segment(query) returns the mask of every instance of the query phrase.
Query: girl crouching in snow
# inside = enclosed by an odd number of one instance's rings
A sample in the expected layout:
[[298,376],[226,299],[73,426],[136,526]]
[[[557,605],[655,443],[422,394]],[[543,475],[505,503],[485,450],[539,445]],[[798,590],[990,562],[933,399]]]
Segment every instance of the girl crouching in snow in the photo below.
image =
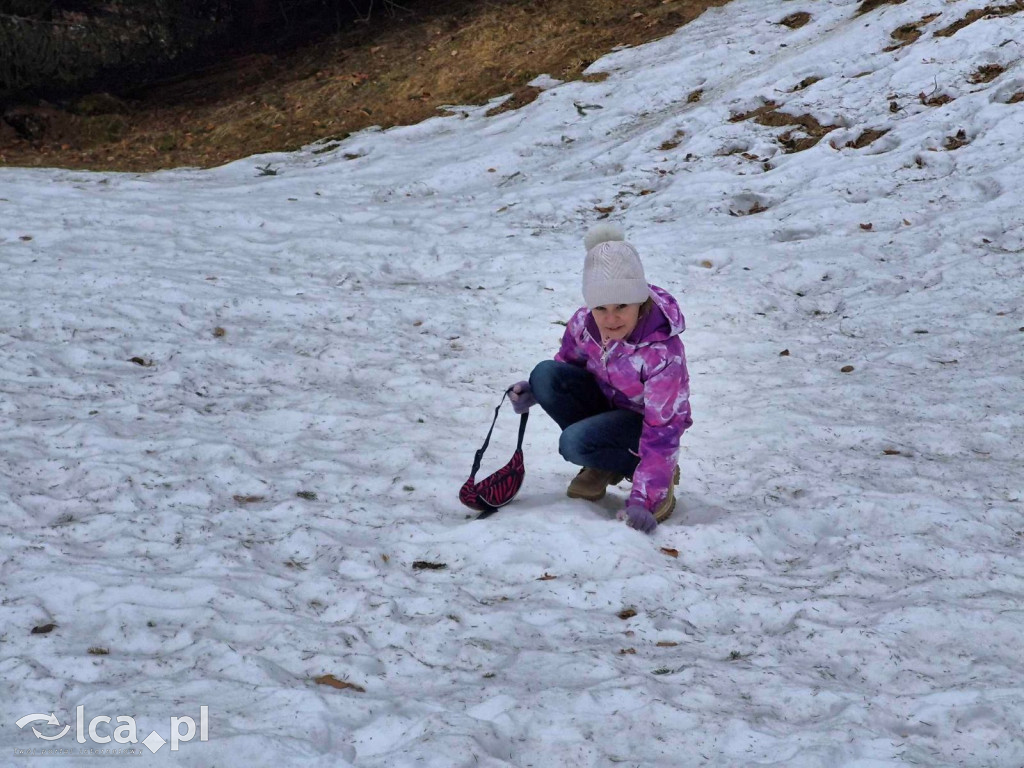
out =
[[675,504],[673,485],[679,483],[678,452],[682,433],[692,424],[689,402],[689,381],[681,335],[685,320],[675,299],[661,288],[647,283],[640,257],[615,226],[600,223],[585,235],[586,257],[583,272],[583,295],[586,305],[577,310],[568,323],[555,359],[541,362],[533,370],[528,381],[517,382],[509,393],[517,414],[538,403],[562,428],[558,451],[569,462],[584,467],[568,485],[567,496],[595,501],[604,497],[607,486],[632,478],[632,493],[618,517],[634,528],[648,533],[671,515]]

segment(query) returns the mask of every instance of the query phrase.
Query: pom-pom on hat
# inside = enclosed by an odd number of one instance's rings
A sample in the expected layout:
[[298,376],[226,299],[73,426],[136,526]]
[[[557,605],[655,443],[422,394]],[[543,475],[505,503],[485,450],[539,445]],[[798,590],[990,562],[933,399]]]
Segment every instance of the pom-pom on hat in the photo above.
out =
[[583,298],[588,309],[606,305],[643,303],[651,295],[639,255],[634,247],[625,241],[621,229],[612,224],[600,223],[591,228],[586,234],[584,242],[587,251],[583,272]]

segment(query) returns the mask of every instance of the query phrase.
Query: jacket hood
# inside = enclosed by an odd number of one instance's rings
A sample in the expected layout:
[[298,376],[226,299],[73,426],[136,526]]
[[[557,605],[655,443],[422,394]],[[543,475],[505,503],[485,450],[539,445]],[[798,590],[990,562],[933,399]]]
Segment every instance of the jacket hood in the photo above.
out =
[[673,336],[681,334],[685,329],[685,319],[676,299],[666,291],[656,286],[650,285],[651,297],[655,306],[640,321],[628,339],[630,343],[637,344],[664,341]]
[[[655,306],[640,320],[625,342],[634,346],[664,341],[685,331],[685,319],[676,299],[665,290],[657,286],[649,285],[651,298]],[[586,329],[592,338],[599,341],[601,337],[593,316],[588,313],[586,320]]]

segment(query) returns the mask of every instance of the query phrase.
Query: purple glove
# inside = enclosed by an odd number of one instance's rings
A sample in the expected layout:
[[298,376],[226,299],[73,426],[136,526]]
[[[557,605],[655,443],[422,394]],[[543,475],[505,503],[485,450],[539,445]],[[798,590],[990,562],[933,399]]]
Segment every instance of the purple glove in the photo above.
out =
[[514,412],[519,416],[527,412],[531,406],[536,404],[536,400],[532,392],[529,382],[524,380],[516,383],[510,388],[509,395],[509,399],[512,404]]
[[656,528],[658,524],[653,514],[643,506],[637,505],[630,505],[618,513],[618,519],[625,520],[630,527],[645,533],[650,533]]

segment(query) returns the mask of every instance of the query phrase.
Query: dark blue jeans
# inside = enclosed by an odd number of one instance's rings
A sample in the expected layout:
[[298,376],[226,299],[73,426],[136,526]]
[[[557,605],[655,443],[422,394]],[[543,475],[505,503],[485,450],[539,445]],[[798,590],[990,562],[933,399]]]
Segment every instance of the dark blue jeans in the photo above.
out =
[[627,410],[613,408],[599,387],[594,377],[585,368],[548,359],[536,365],[530,376],[530,386],[538,403],[554,420],[562,430],[558,451],[567,461],[580,466],[611,471],[631,478],[639,460],[637,453],[643,424],[643,415]]

